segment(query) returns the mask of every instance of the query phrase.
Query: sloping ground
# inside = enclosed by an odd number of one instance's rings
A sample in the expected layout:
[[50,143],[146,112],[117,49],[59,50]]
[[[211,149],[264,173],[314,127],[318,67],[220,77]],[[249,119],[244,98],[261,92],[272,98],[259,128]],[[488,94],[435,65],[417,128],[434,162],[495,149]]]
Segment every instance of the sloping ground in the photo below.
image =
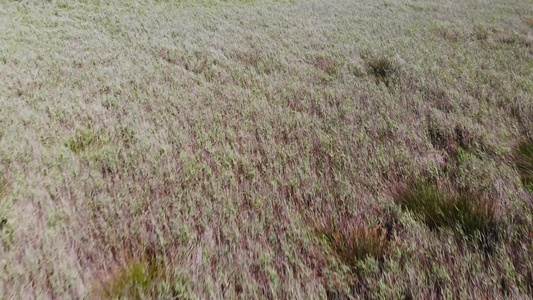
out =
[[345,298],[527,298],[533,296],[533,229],[530,151],[533,134],[533,6],[529,0],[415,0],[174,1],[0,1],[0,298],[274,298],[278,299]]

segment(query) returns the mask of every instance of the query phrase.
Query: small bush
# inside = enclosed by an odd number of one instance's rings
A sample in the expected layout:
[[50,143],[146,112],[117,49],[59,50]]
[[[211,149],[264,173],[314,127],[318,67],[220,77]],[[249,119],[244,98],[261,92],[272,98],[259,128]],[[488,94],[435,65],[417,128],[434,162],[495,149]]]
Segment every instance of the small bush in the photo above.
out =
[[514,160],[519,173],[521,177],[523,183],[526,188],[532,192],[533,192],[533,143],[522,142],[517,148]]
[[329,218],[324,222],[316,224],[317,231],[322,236],[330,247],[334,250],[338,257],[347,265],[355,269],[358,261],[371,257],[380,260],[387,254],[389,246],[389,241],[387,238],[387,230],[380,226],[371,228],[361,222],[347,221],[337,222]]
[[368,66],[370,74],[371,74],[375,77],[377,82],[383,82],[387,87],[393,82],[395,76],[399,69],[393,64],[393,62],[386,58],[381,58],[379,59],[374,59],[368,62]]
[[442,189],[428,182],[420,182],[405,188],[397,194],[397,200],[403,209],[409,210],[415,214],[432,230],[438,230],[446,228],[450,228],[454,230],[460,230],[465,235],[470,238],[477,238],[482,244],[482,246],[489,246],[497,237],[498,225],[494,205],[483,200],[475,194],[466,192],[459,193],[453,189],[447,188]]

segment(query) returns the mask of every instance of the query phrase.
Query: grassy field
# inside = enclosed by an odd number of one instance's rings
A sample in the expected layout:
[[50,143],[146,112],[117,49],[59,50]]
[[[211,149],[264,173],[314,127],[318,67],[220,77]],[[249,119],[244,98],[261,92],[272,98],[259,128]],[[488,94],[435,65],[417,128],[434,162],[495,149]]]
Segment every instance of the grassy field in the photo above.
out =
[[0,0],[0,299],[128,298],[195,299],[488,299],[533,297],[533,1],[527,0],[206,0],[196,1]]

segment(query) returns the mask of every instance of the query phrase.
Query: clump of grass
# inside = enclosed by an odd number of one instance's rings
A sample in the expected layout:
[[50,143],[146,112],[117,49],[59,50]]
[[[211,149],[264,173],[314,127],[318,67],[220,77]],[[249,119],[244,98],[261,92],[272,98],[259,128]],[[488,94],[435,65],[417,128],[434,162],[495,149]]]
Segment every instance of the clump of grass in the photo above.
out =
[[463,39],[464,39],[464,34],[460,29],[454,28],[442,28],[437,30],[437,33],[445,39],[451,42],[457,42]]
[[425,92],[425,99],[429,101],[431,103],[438,109],[446,113],[450,113],[453,109],[453,107],[452,102],[448,96],[446,91],[442,89],[431,88],[427,88],[424,92]]
[[511,31],[503,31],[499,33],[499,37],[498,40],[501,44],[512,45],[522,46],[529,47],[531,46],[531,41],[526,38],[526,37],[518,33]]
[[470,137],[466,133],[464,129],[457,125],[454,130],[451,130],[451,126],[436,118],[434,118],[430,115],[428,115],[427,120],[427,124],[428,136],[431,143],[435,148],[439,149],[444,150],[451,154],[456,154],[459,147],[466,149],[472,148],[474,143]]
[[428,124],[428,132],[429,138],[433,146],[440,149],[455,149],[457,146],[454,137],[434,122],[430,121]]
[[315,63],[315,67],[321,70],[330,76],[334,76],[337,75],[342,65],[339,61],[333,59],[321,57],[317,59]]
[[326,221],[316,224],[317,232],[322,236],[338,257],[343,262],[347,265],[355,269],[357,266],[357,262],[370,257],[375,259],[380,260],[388,253],[389,245],[387,230],[381,226],[371,227],[360,221],[350,221],[344,220],[340,222],[336,221],[329,217]]
[[376,78],[376,82],[383,82],[387,87],[393,82],[395,77],[398,71],[398,67],[388,58],[381,58],[377,59],[373,59],[368,62],[368,67],[370,74]]
[[524,20],[524,24],[525,23],[530,26],[533,27],[533,18],[527,18]]
[[473,34],[472,34],[475,39],[479,41],[485,41],[489,38],[490,34],[490,31],[484,27],[482,26],[476,26],[473,31]]
[[477,135],[466,127],[460,124],[453,125],[448,123],[440,118],[433,117],[432,115],[427,115],[427,129],[429,141],[435,148],[446,151],[449,155],[456,156],[461,148],[472,152],[479,152],[492,153],[492,149],[486,143],[482,136]]
[[426,181],[412,184],[408,187],[404,187],[397,195],[397,202],[401,205],[402,209],[413,212],[418,218],[432,230],[439,230],[447,228],[461,231],[467,238],[478,238],[484,247],[489,246],[497,237],[498,220],[496,215],[495,208],[493,204],[480,198],[477,194],[469,192],[459,192],[451,188],[441,188]]
[[71,138],[67,140],[66,145],[68,147],[76,154],[81,154],[81,153],[91,149],[97,149],[101,147],[106,141],[104,133],[91,129],[78,129],[75,133]]
[[130,265],[124,267],[114,274],[103,284],[101,294],[107,298],[120,298],[129,297],[138,299],[143,297],[142,292],[148,290],[152,287],[159,281],[162,279],[164,271],[154,264],[143,262],[135,262]]
[[94,292],[95,298],[108,299],[138,299],[157,298],[163,296],[169,296],[173,298],[186,296],[188,286],[186,280],[171,273],[164,263],[146,259],[144,260],[133,260],[105,277],[97,286]]
[[518,145],[516,151],[514,161],[518,171],[520,174],[523,184],[529,191],[533,192],[533,143],[523,142]]

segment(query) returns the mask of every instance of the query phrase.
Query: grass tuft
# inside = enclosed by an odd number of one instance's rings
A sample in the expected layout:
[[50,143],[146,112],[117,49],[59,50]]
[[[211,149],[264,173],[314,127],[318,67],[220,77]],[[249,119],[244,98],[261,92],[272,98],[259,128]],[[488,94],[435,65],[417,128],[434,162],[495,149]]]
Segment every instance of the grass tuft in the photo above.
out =
[[518,171],[520,174],[523,184],[529,191],[533,192],[533,143],[523,142],[519,144],[516,150],[514,161]]
[[445,151],[453,156],[457,155],[460,149],[462,149],[474,152],[478,152],[493,153],[492,149],[487,145],[482,136],[477,135],[466,127],[460,124],[455,124],[457,125],[449,124],[444,118],[438,118],[428,115],[427,118],[427,131],[429,140],[436,149],[444,150]]
[[418,218],[432,230],[439,230],[447,228],[454,230],[458,230],[468,238],[474,238],[481,242],[483,247],[490,247],[492,243],[497,239],[498,227],[498,222],[494,205],[491,203],[480,198],[477,194],[468,192],[458,192],[450,188],[441,188],[429,182],[418,182],[402,189],[397,196],[397,201],[403,209],[413,212]]
[[79,155],[83,152],[93,149],[97,149],[101,147],[106,142],[103,133],[90,129],[78,129],[72,137],[66,142],[66,146],[70,148],[73,152]]
[[519,46],[530,47],[531,45],[531,41],[521,34],[517,33],[513,31],[503,31],[498,34],[500,35],[499,36],[498,41],[502,44],[514,46]]
[[433,88],[429,88],[424,90],[424,97],[438,109],[446,113],[448,113],[452,112],[453,108],[453,104],[448,95],[446,91],[442,89]]
[[326,58],[322,57],[317,59],[315,63],[315,67],[321,70],[330,76],[334,76],[338,74],[342,66],[341,62],[338,61],[330,58]]
[[387,58],[381,58],[377,59],[373,59],[368,62],[368,66],[370,74],[371,74],[376,78],[376,82],[383,82],[387,86],[394,82],[394,78],[398,72],[398,68],[392,61]]
[[103,286],[103,295],[106,298],[120,298],[129,297],[137,299],[142,298],[144,291],[148,290],[152,287],[159,281],[163,275],[164,271],[155,265],[144,262],[135,262],[128,266],[126,266],[114,274],[107,280]]
[[451,42],[458,42],[464,39],[464,32],[459,29],[455,28],[442,28],[436,31],[442,37],[447,40]]
[[389,242],[387,230],[381,226],[371,227],[359,221],[346,221],[337,222],[330,218],[329,219],[316,225],[317,231],[324,238],[327,243],[335,252],[339,259],[349,266],[355,269],[358,261],[364,260],[368,257],[380,260],[387,255],[389,248]]
[[97,286],[97,290],[94,290],[94,297],[101,299],[139,299],[158,298],[162,296],[170,296],[173,298],[187,296],[188,288],[187,282],[184,278],[176,276],[171,272],[164,263],[146,259],[144,260],[133,260],[105,277]]

